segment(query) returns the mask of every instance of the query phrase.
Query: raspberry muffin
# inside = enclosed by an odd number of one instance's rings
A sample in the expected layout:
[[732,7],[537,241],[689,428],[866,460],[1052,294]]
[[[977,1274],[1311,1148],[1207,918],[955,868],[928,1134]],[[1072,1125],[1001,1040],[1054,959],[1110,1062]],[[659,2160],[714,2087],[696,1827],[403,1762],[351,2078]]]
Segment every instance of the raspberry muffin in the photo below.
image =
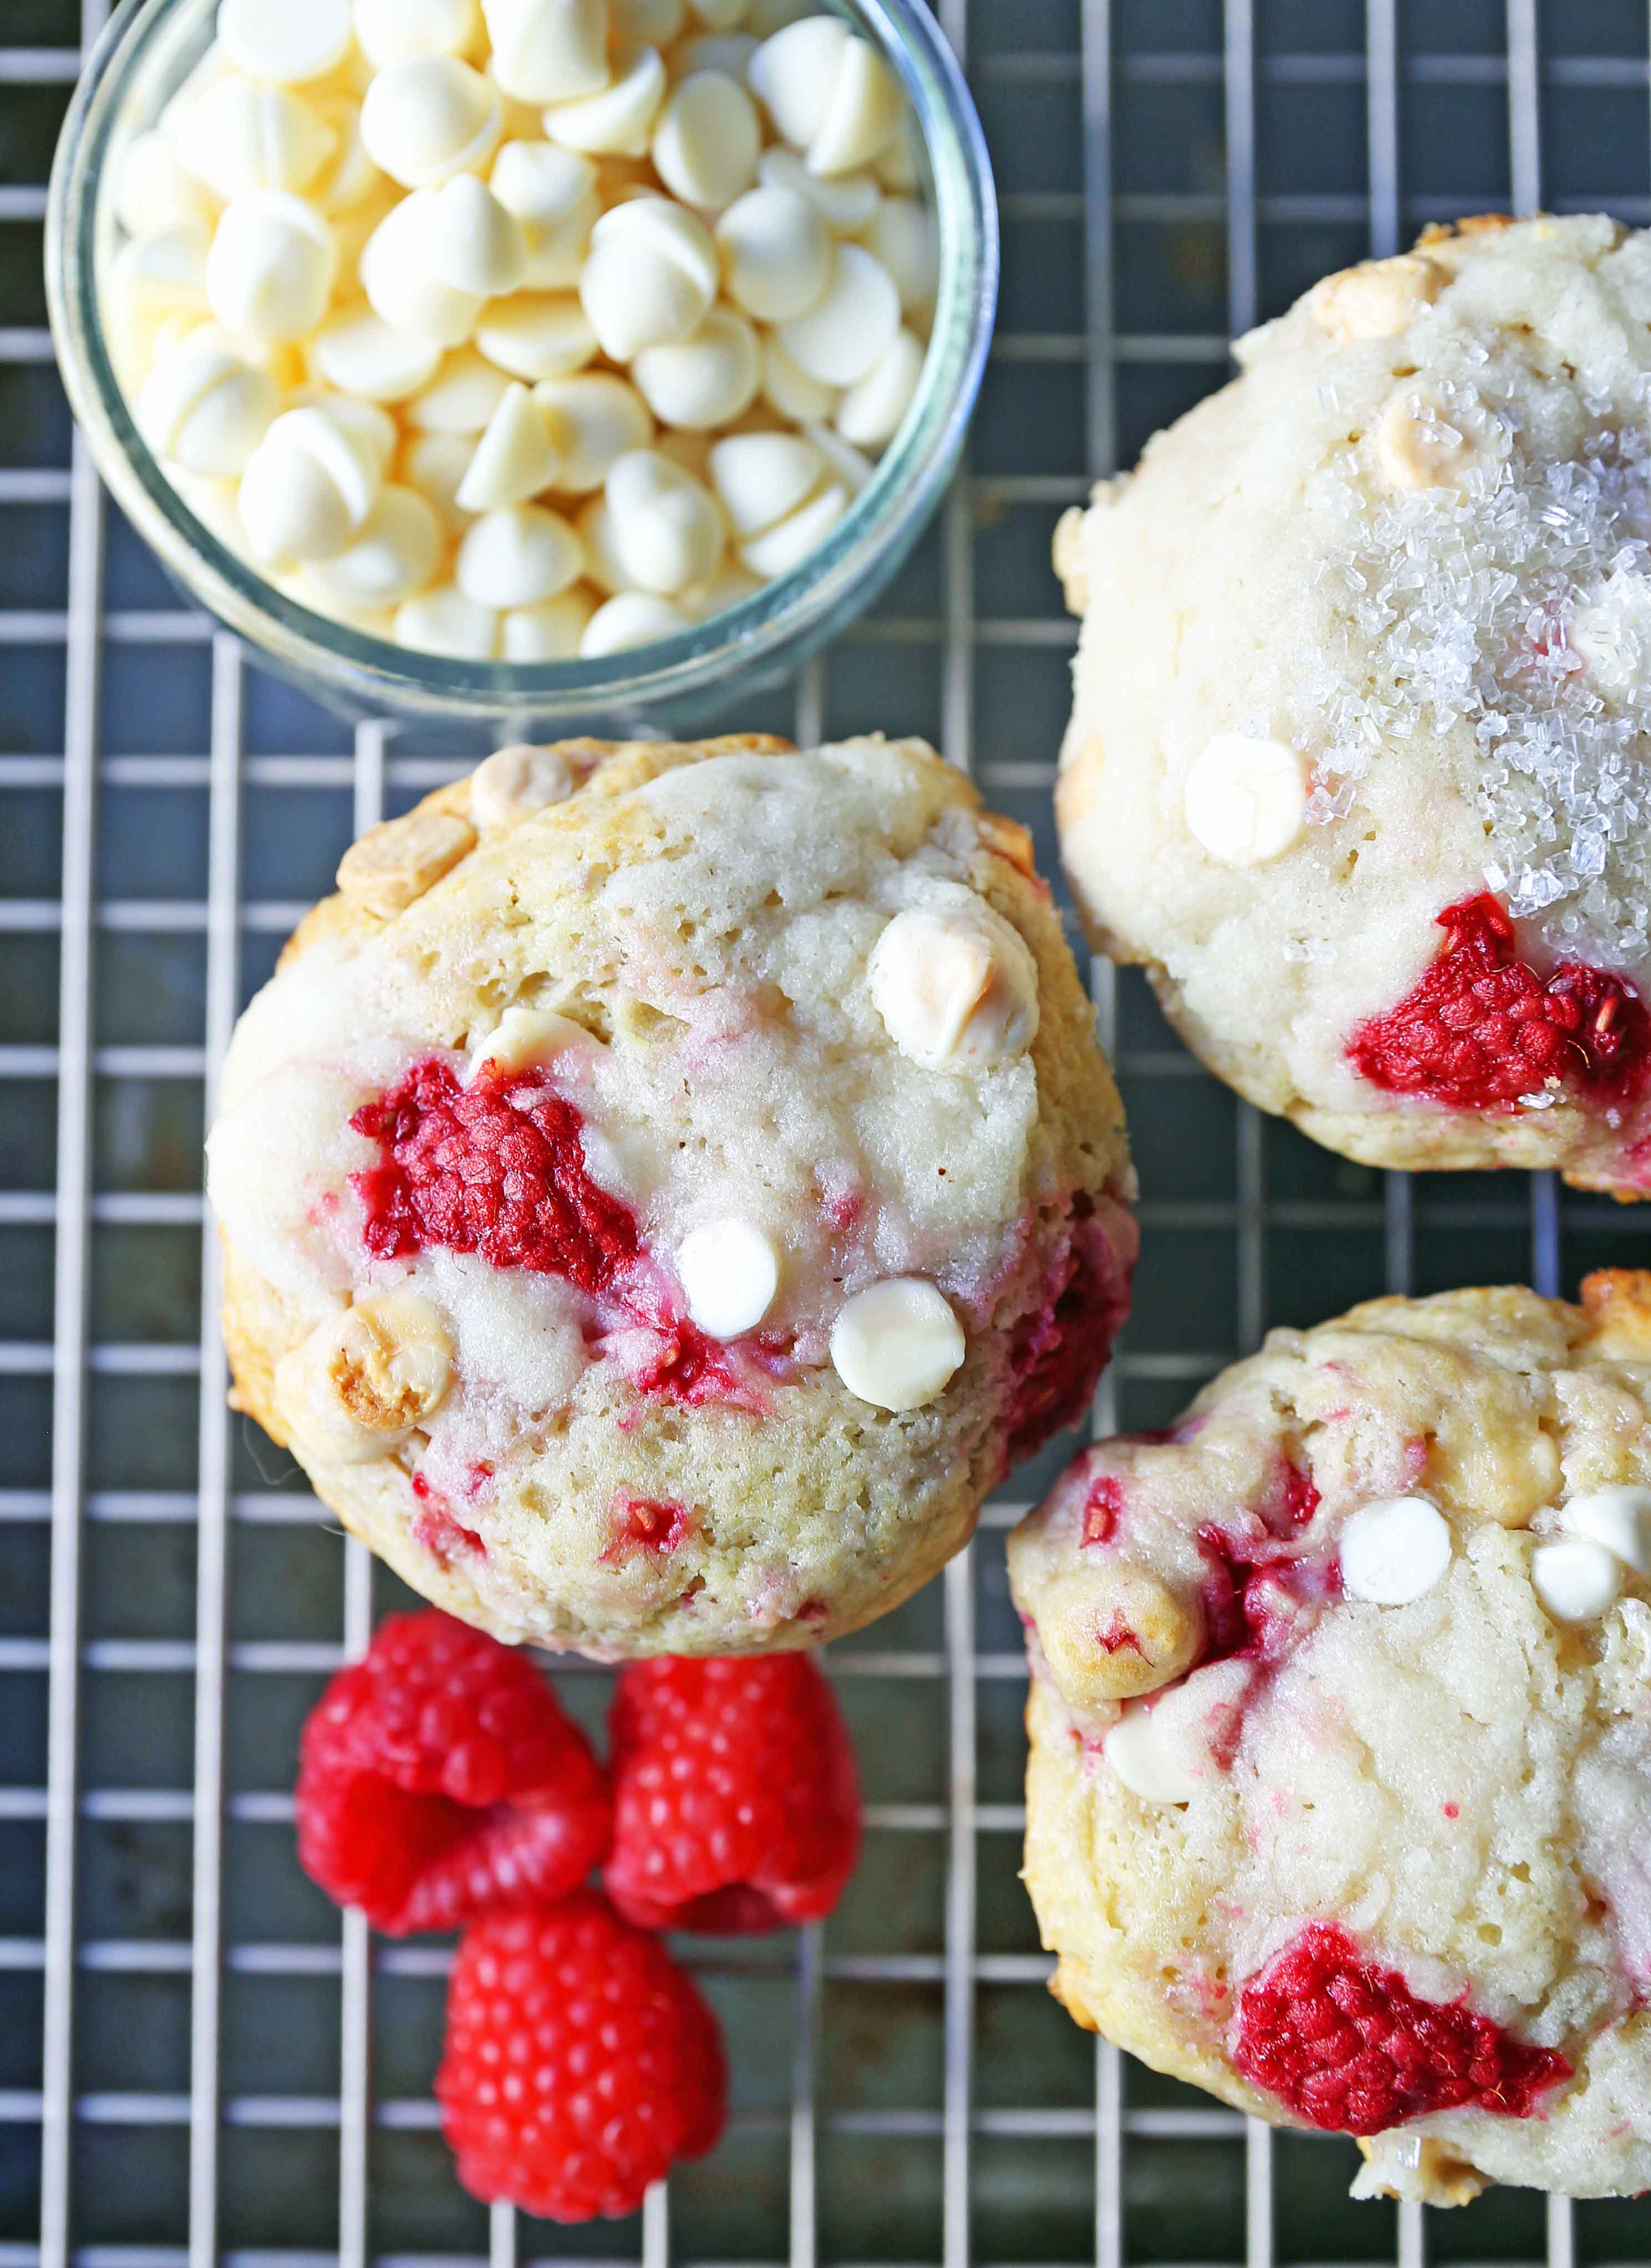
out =
[[1512,1288],[1374,1301],[1311,1331],[1274,1331],[1260,1353],[1216,1378],[1172,1434],[1110,1440],[1084,1454],[1010,1539],[1011,1577],[1033,1657],[1026,1875],[1067,2008],[1146,2062],[1275,2124],[1354,2133],[1367,2157],[1354,2191],[1462,2203],[1493,2179],[1590,2197],[1640,2191],[1651,2175],[1651,1272],[1610,1271],[1587,1279],[1580,1307]]
[[210,1189],[225,1241],[225,1326],[239,1403],[300,1459],[323,1500],[425,1596],[499,1635],[612,1655],[726,1653],[806,1644],[857,1626],[896,1604],[958,1550],[1005,1469],[1083,1413],[1124,1311],[1136,1241],[1122,1114],[1084,994],[1022,828],[984,812],[967,780],[920,742],[859,740],[801,754],[772,739],[689,745],[581,742],[508,750],[356,843],[235,1033],[210,1148]]
[[1360,1161],[1399,1167],[1558,1167],[1577,1185],[1638,1197],[1651,1188],[1651,237],[1596,217],[1512,223],[1494,216],[1427,231],[1413,253],[1334,275],[1236,348],[1243,374],[1150,444],[1139,466],[1060,524],[1056,562],[1083,629],[1058,799],[1065,858],[1092,934],[1117,958],[1145,963],[1168,1016],[1208,1064],[1248,1098]]

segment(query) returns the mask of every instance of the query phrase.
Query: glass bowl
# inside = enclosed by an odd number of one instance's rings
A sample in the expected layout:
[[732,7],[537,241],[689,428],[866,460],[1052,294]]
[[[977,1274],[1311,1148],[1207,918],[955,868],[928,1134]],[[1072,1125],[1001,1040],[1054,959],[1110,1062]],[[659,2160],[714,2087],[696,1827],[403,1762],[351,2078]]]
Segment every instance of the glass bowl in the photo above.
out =
[[999,246],[991,167],[976,111],[949,48],[921,0],[825,0],[874,42],[903,82],[922,139],[925,191],[936,212],[941,261],[937,306],[918,389],[900,429],[837,526],[794,570],[690,630],[603,659],[527,664],[461,659],[410,652],[336,622],[285,596],[216,538],[184,502],[142,438],[114,374],[103,327],[99,286],[118,243],[112,185],[129,138],[150,125],[209,43],[217,0],[125,0],[88,62],[66,118],[52,171],[46,232],[46,275],[51,325],[70,401],[114,497],[181,585],[283,672],[357,715],[388,709],[437,718],[508,720],[514,729],[647,721],[666,712],[680,725],[709,715],[736,678],[748,684],[783,674],[863,611],[899,566],[931,519],[958,457],[984,370],[996,305]]

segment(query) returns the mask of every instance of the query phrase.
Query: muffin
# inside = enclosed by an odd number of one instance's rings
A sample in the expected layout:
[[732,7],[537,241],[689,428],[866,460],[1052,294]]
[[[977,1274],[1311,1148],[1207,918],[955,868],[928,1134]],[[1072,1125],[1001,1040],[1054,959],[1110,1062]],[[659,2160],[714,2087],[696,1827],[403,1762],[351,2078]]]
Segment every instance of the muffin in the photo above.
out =
[[800,754],[772,739],[686,744],[575,742],[507,751],[357,842],[235,1032],[210,1147],[210,1189],[225,1238],[225,1324],[238,1403],[294,1452],[326,1504],[426,1597],[502,1637],[611,1655],[730,1653],[807,1644],[854,1628],[899,1603],[966,1541],[983,1498],[1010,1465],[1085,1412],[1126,1306],[1136,1241],[1122,1113],[1078,976],[1022,828],[984,811],[970,784],[921,742],[861,739]]
[[1559,1167],[1575,1185],[1640,1197],[1651,1186],[1651,237],[1599,217],[1514,222],[1493,215],[1425,232],[1413,253],[1333,275],[1236,348],[1242,375],[1150,443],[1139,467],[1060,523],[1056,563],[1083,627],[1058,795],[1064,856],[1092,935],[1117,959],[1145,964],[1166,1013],[1193,1049],[1241,1094],[1352,1159],[1394,1167]]
[[1033,1659],[1025,1874],[1066,2007],[1147,2063],[1273,2124],[1357,2134],[1367,2158],[1354,2192],[1462,2203],[1493,2180],[1592,2197],[1651,2187],[1651,1272],[1606,1271],[1585,1281],[1580,1307],[1514,1288],[1373,1301],[1310,1331],[1275,1330],[1261,1352],[1218,1376],[1169,1435],[1121,1437],[1087,1452],[1010,1538],[1011,1576]]

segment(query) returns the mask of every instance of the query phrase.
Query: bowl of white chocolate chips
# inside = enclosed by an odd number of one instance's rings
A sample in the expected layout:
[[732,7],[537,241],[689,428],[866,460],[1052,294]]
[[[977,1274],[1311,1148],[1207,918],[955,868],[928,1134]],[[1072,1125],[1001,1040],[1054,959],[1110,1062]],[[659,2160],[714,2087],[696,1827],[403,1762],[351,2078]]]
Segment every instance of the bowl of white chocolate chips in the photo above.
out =
[[926,10],[903,0],[823,8],[808,0],[140,0],[118,16],[80,83],[54,167],[46,253],[52,324],[71,401],[114,495],[181,584],[269,657],[366,707],[555,720],[714,698],[734,669],[788,667],[866,605],[921,534],[954,463],[982,372],[995,303],[998,243],[990,170],[968,92]]

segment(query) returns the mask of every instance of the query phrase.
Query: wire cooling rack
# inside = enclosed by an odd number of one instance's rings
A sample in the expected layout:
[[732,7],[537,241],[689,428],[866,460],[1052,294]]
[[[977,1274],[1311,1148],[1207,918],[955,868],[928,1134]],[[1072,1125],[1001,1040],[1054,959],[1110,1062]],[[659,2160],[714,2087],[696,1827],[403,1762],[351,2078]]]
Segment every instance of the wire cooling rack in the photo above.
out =
[[[1450,2216],[1345,2202],[1352,2144],[1267,2132],[1089,2042],[1058,2010],[1018,1881],[1023,1661],[1003,1577],[1002,1531],[1056,1469],[1053,1450],[990,1508],[978,1542],[925,1595],[830,1657],[859,1739],[870,1806],[866,1862],[837,1917],[800,1935],[689,1948],[728,2027],[737,2076],[730,2139],[628,2222],[570,2232],[471,2205],[453,2183],[430,2103],[446,1950],[372,1942],[298,1875],[288,1795],[301,1715],[397,1587],[327,1526],[292,1466],[225,1410],[213,1242],[203,1237],[198,1143],[232,1020],[350,836],[484,752],[452,738],[337,720],[260,673],[173,593],[108,504],[70,431],[43,326],[38,242],[48,154],[97,0],[0,0],[0,2268],[517,2268],[517,2262],[989,2264],[1547,2261],[1553,2268],[1651,2258],[1651,2205],[1554,2203],[1510,2191]],[[941,0],[985,118],[1004,200],[1005,305],[969,464],[930,540],[871,620],[788,688],[732,708],[727,726],[925,732],[1033,829],[1053,871],[1049,794],[1073,637],[1047,563],[1058,512],[1225,374],[1227,338],[1326,271],[1463,210],[1596,207],[1651,220],[1646,12],[1625,0]],[[1095,1422],[1156,1425],[1272,1321],[1313,1322],[1370,1292],[1519,1278],[1567,1291],[1588,1265],[1651,1256],[1647,1225],[1538,1177],[1386,1177],[1339,1162],[1233,1101],[1179,1049],[1137,978],[1095,972],[1096,1011],[1120,1067],[1145,1187],[1139,1306]],[[607,1679],[573,1665],[562,1690],[594,1723]]]

